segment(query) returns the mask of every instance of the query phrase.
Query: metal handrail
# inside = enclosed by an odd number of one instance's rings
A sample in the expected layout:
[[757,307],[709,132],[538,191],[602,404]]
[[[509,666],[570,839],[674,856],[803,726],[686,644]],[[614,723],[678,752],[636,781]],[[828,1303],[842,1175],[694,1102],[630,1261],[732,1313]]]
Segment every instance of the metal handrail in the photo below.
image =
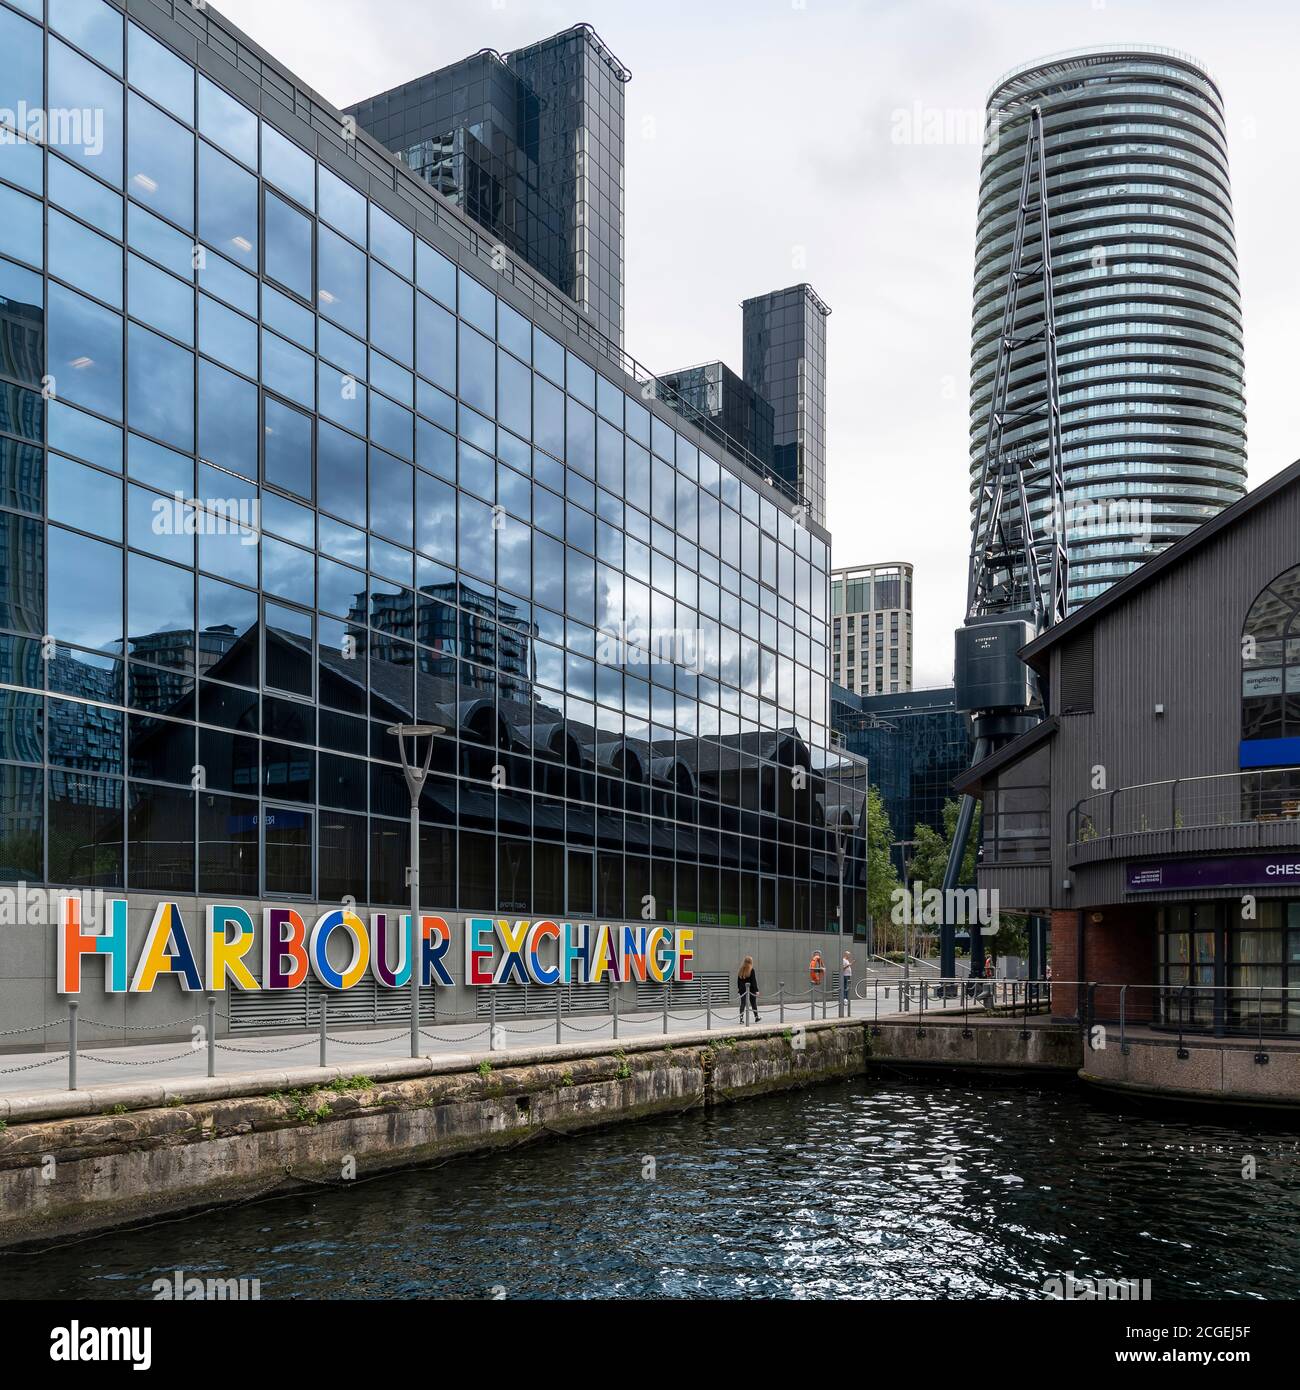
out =
[[[1134,784],[1101,792],[1079,799],[1067,812],[1067,834],[1071,845],[1083,845],[1122,834],[1142,834],[1184,829],[1271,823],[1275,820],[1300,822],[1300,774],[1294,769],[1281,768],[1198,775]],[[1131,797],[1144,792],[1150,797],[1141,807],[1142,825],[1116,830],[1116,799]],[[1207,808],[1196,797],[1213,784],[1223,787],[1226,795]],[[1255,813],[1248,816],[1240,805],[1253,781],[1259,805]],[[1295,780],[1292,785],[1266,790],[1262,780],[1267,776],[1286,776],[1289,772]],[[1081,832],[1086,820],[1093,832],[1085,838]],[[1155,823],[1147,824],[1148,816],[1154,816]],[[1225,817],[1225,808],[1236,813]]]

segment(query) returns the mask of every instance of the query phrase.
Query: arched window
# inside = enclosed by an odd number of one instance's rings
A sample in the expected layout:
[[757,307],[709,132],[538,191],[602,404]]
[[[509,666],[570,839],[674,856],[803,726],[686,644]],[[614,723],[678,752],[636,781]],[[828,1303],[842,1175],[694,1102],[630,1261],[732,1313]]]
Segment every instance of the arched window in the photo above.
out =
[[1242,645],[1242,737],[1241,762],[1243,767],[1300,765],[1300,564],[1282,573],[1255,600],[1245,622]]

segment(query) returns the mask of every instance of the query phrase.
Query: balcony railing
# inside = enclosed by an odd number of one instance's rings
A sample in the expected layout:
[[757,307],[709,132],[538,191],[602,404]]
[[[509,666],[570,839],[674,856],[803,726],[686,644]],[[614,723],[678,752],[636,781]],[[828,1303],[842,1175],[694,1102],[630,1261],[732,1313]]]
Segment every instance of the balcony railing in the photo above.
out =
[[1102,838],[1151,832],[1293,821],[1300,840],[1300,767],[1193,777],[1128,786],[1096,794],[1078,801],[1070,811],[1067,832],[1071,844],[1080,845]]

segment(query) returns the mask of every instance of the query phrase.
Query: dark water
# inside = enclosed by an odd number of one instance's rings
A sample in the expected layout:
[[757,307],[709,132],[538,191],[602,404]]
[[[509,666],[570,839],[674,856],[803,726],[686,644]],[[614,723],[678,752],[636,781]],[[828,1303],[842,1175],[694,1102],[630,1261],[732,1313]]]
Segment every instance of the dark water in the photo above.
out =
[[[1154,1297],[1300,1298],[1300,1136],[1295,1131],[1119,1111],[1078,1092],[864,1080],[749,1103],[712,1114],[690,1113],[327,1190],[266,1201],[34,1254],[0,1255],[0,1297],[150,1297],[152,1280],[173,1274],[259,1279],[261,1298],[536,1297],[1042,1297],[1045,1277],[1150,1278]],[[1241,1176],[1248,1155],[1258,1164],[1254,1179]]]

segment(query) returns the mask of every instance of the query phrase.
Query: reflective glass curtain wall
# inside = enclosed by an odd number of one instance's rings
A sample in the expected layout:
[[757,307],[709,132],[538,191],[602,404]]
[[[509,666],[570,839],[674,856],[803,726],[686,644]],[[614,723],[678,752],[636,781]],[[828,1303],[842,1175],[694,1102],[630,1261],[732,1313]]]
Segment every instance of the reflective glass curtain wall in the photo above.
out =
[[[412,717],[445,725],[422,808],[425,893],[438,906],[824,929],[833,919],[834,855],[824,831],[828,815],[861,822],[861,768],[828,752],[828,545],[764,494],[538,325],[105,0],[56,0],[44,30],[36,0],[0,5],[0,106],[94,107],[38,145],[11,127],[0,141],[0,878],[131,890],[398,903],[404,896],[406,793],[386,726]],[[865,910],[850,882],[851,921]]]

